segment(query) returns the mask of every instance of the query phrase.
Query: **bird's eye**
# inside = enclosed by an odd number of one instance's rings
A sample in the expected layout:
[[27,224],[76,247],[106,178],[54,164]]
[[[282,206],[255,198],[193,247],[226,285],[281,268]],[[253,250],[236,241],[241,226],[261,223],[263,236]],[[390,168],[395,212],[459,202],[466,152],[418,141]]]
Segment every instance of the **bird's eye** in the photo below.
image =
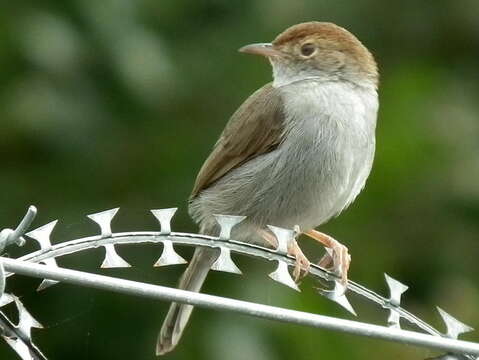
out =
[[311,55],[315,52],[316,48],[315,48],[314,44],[310,43],[303,44],[300,50],[301,51],[301,55],[306,57]]

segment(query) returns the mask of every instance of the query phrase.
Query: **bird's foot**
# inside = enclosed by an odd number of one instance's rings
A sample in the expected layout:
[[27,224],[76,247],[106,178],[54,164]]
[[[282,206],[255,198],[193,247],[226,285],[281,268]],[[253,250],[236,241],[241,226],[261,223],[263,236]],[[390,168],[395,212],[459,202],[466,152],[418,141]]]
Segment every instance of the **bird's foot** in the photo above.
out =
[[274,235],[269,231],[264,229],[262,229],[258,231],[259,235],[266,241],[266,245],[270,245],[273,249],[276,249],[278,246],[278,241]]
[[[295,282],[297,283],[309,273],[310,266],[310,262],[304,254],[298,244],[295,238],[293,242],[288,251],[289,254],[295,257],[296,261],[295,266],[293,272],[293,277]],[[301,234],[298,224],[294,227],[295,233],[295,237]]]
[[[310,262],[304,254],[298,244],[297,245],[296,237],[301,234],[299,228],[300,227],[296,225],[294,229],[296,233],[292,242],[288,247],[288,254],[295,257],[296,261],[295,266],[293,272],[293,277],[296,283],[297,283],[309,273],[310,266]],[[278,245],[278,242],[276,238],[273,234],[266,230],[259,230],[259,233],[264,240],[275,249]]]
[[311,230],[305,233],[305,234],[322,243],[326,247],[327,253],[323,257],[318,264],[319,266],[331,271],[340,277],[340,281],[342,285],[346,286],[349,267],[351,260],[351,256],[349,255],[348,248],[330,236],[315,230]]

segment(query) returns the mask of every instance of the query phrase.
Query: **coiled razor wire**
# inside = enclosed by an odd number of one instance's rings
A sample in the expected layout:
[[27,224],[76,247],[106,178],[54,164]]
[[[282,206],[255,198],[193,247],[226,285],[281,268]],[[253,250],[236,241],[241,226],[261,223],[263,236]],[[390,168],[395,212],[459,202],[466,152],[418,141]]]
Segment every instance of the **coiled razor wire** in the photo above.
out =
[[[37,290],[42,290],[60,282],[96,288],[127,294],[163,300],[186,303],[198,306],[241,313],[248,315],[371,337],[445,351],[446,355],[436,358],[444,360],[479,359],[479,344],[457,340],[458,336],[473,329],[459,321],[440,308],[438,310],[447,330],[442,333],[400,306],[401,296],[409,287],[385,274],[390,293],[389,297],[384,297],[352,281],[348,281],[346,290],[335,274],[312,264],[309,274],[313,278],[325,280],[332,283],[332,290],[319,290],[320,294],[339,305],[352,314],[357,315],[346,295],[352,292],[389,311],[388,327],[341,319],[193,292],[62,268],[57,265],[56,259],[65,255],[100,247],[105,248],[105,255],[101,268],[130,267],[129,263],[118,255],[115,246],[125,244],[162,243],[163,249],[161,255],[154,265],[159,267],[187,263],[174,249],[174,245],[200,246],[220,249],[220,254],[212,266],[212,270],[241,274],[241,271],[231,258],[231,252],[265,259],[277,263],[276,268],[268,277],[295,290],[300,291],[287,269],[295,265],[295,259],[287,254],[288,245],[294,240],[295,231],[269,226],[279,243],[275,250],[230,239],[231,229],[246,217],[241,216],[215,215],[221,230],[218,237],[195,234],[172,232],[170,222],[178,208],[150,210],[160,224],[160,232],[147,231],[112,233],[111,222],[119,208],[88,215],[100,228],[100,235],[82,238],[51,245],[50,235],[57,224],[56,220],[32,231],[26,233],[36,215],[36,209],[32,205],[16,230],[5,229],[0,232],[0,254],[6,246],[13,244],[21,245],[25,243],[24,234],[38,242],[41,249],[16,259],[0,257],[0,307],[12,302],[16,304],[19,315],[18,325],[14,323],[0,310],[0,335],[16,352],[22,360],[47,359],[32,341],[30,329],[43,327],[29,313],[18,298],[5,292],[5,280],[16,273],[43,279]],[[400,325],[401,318],[422,332],[401,330]]]

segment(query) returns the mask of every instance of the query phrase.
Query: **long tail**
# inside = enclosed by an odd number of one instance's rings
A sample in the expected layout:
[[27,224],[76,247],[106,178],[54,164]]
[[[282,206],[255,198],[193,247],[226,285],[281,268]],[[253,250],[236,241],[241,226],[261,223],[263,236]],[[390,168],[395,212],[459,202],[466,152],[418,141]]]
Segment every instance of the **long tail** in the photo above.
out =
[[[171,351],[175,348],[181,338],[183,332],[193,310],[193,306],[175,303],[172,303],[163,324],[158,338],[156,350],[156,355],[162,355]],[[199,292],[213,263],[218,255],[217,249],[197,248],[189,265],[181,277],[178,288],[192,291]]]

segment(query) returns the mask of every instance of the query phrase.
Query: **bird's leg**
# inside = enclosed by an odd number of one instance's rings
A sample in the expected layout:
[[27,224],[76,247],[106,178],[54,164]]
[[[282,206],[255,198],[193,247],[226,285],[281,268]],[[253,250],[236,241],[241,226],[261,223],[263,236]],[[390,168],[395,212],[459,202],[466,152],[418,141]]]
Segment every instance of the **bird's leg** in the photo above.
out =
[[[302,251],[297,243],[296,239],[293,239],[293,243],[288,246],[288,254],[294,256],[296,260],[295,266],[293,272],[293,276],[296,283],[298,283],[298,281],[309,273],[310,261],[306,257]],[[278,245],[278,242],[274,235],[267,231],[262,229],[259,232],[262,238],[272,246],[276,249]],[[296,236],[300,234],[299,230],[298,232],[299,227],[295,226]]]
[[348,252],[348,248],[330,236],[315,230],[311,230],[304,232],[304,234],[318,241],[326,247],[327,252],[320,261],[318,265],[325,268],[329,268],[339,275],[341,278],[341,282],[345,285],[347,282],[347,277],[350,264],[351,258]]
[[294,238],[293,243],[288,252],[295,257],[296,261],[295,266],[293,272],[293,276],[296,283],[298,283],[300,279],[306,276],[309,272],[310,266],[310,262],[304,254],[298,244]]
[[278,247],[278,242],[275,236],[270,232],[264,229],[263,229],[258,230],[258,231],[261,237],[270,245],[275,249]]

